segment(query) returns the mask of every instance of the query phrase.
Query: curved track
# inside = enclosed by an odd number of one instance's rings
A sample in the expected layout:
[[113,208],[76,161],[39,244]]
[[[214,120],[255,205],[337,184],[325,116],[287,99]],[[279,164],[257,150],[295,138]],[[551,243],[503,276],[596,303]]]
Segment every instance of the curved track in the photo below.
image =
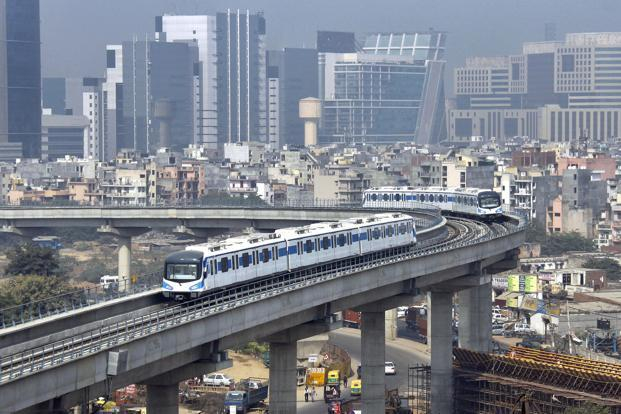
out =
[[194,320],[204,318],[261,300],[337,278],[393,263],[441,253],[454,249],[501,237],[523,229],[521,225],[516,226],[510,223],[498,224],[488,224],[466,219],[450,219],[447,224],[448,231],[443,235],[420,243],[414,247],[401,247],[337,261],[298,271],[279,275],[212,293],[192,301],[171,306],[164,306],[159,310],[150,314],[136,317],[129,316],[126,320],[62,340],[11,355],[3,356],[0,361],[0,384],[4,383],[90,355],[127,343],[136,339],[154,334]]

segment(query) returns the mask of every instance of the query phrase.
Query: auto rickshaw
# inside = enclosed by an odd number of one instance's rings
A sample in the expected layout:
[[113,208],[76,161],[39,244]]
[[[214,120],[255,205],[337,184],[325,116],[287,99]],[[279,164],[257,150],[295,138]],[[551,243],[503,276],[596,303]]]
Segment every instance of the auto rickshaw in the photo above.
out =
[[350,395],[355,396],[359,396],[361,395],[362,387],[362,380],[358,379],[355,379],[351,381],[350,391]]

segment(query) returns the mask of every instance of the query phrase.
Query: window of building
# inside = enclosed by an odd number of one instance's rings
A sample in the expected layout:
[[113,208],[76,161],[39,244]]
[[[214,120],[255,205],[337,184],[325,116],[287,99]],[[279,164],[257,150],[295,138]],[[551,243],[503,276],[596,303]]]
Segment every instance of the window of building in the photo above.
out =
[[575,56],[573,55],[568,54],[566,55],[562,55],[561,60],[561,68],[562,72],[574,72],[575,70]]

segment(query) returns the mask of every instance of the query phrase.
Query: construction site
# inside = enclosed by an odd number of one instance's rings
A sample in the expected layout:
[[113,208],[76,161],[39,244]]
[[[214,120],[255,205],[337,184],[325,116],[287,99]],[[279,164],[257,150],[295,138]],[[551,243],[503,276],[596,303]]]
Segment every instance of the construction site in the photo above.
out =
[[[621,414],[621,365],[587,359],[582,357],[520,347],[512,347],[506,355],[479,353],[458,348],[454,348],[455,414],[569,414]],[[430,413],[430,370],[428,366],[409,367],[409,405],[414,414]]]

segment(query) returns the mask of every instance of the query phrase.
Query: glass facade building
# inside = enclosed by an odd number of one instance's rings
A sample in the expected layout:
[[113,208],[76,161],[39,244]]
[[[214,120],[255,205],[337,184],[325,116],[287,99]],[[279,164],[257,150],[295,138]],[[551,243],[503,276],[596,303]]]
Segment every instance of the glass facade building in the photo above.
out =
[[442,32],[409,32],[405,33],[380,33],[367,36],[363,48],[364,53],[383,55],[388,55],[411,56],[416,60],[440,60],[444,59],[446,43],[446,33]]
[[[376,143],[417,142],[417,131],[420,121],[420,116],[425,105],[435,106],[444,102],[438,102],[439,95],[429,101],[425,98],[430,78],[427,62],[417,61],[410,56],[379,56],[363,53],[358,54],[327,54],[325,58],[326,84],[320,139],[322,143],[336,142],[353,143]],[[442,77],[437,81],[442,82]]]
[[0,54],[0,66],[5,66],[0,71],[0,89],[2,84],[6,84],[6,90],[0,93],[0,99],[6,99],[6,106],[3,101],[0,105],[6,107],[6,112],[0,115],[0,143],[21,144],[23,157],[28,158],[39,158],[41,154],[41,65],[39,0],[5,0],[0,14],[3,45]]
[[267,142],[267,69],[265,40],[266,36],[266,22],[262,14],[239,13],[229,10],[225,13],[216,14],[217,40],[217,52],[218,98],[217,112],[218,126],[218,144],[237,142],[256,141]]
[[155,41],[123,42],[123,57],[122,110],[124,134],[119,137],[118,148],[131,148],[144,152],[153,152],[160,146],[159,139],[160,122],[155,111],[156,103],[165,101],[170,109],[170,124],[171,148],[181,149],[194,142],[193,104],[194,68],[198,60],[198,53],[195,47],[187,43],[153,42]]

